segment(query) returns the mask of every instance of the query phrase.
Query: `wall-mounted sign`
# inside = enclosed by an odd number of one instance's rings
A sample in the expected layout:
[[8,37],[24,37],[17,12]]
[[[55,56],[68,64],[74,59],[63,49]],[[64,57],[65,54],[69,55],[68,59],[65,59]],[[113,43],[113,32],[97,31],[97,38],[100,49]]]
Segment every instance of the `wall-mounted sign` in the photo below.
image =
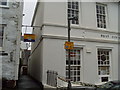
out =
[[24,34],[24,42],[35,42],[35,34]]
[[108,38],[115,39],[120,39],[120,36],[119,35],[115,35],[105,34],[101,34],[102,39],[103,38],[110,39]]
[[72,42],[65,42],[64,47],[64,49],[73,49],[74,47],[74,43]]

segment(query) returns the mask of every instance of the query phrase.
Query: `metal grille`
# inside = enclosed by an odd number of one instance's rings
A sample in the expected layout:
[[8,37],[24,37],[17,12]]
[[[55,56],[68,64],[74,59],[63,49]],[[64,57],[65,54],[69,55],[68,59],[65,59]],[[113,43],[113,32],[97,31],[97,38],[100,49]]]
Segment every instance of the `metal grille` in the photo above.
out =
[[47,73],[47,84],[52,86],[57,87],[57,76],[59,74],[55,71],[48,70]]

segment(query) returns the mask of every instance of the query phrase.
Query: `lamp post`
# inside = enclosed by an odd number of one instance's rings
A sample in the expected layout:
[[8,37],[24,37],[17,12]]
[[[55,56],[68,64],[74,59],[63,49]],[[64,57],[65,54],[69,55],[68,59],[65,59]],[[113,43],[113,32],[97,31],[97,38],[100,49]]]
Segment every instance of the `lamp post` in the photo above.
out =
[[[68,49],[68,85],[67,90],[70,90],[71,88],[71,64],[70,61],[71,63],[70,56],[70,49]],[[72,20],[76,20],[78,18],[76,17],[71,17],[73,18],[68,18],[68,42],[70,42],[70,29],[71,31],[70,22]]]

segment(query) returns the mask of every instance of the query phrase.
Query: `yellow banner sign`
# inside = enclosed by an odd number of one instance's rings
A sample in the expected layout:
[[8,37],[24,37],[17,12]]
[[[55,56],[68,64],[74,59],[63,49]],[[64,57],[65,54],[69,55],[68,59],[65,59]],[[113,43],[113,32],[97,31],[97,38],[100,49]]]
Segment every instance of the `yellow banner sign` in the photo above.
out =
[[35,42],[35,34],[24,34],[24,42]]
[[74,47],[74,43],[72,42],[65,42],[64,47],[64,49],[73,49]]

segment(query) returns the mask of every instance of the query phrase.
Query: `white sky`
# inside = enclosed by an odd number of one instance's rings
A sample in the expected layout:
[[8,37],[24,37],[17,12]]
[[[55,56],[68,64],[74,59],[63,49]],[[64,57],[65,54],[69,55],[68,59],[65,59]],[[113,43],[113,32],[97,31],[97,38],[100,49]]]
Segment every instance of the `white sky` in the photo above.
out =
[[[23,21],[22,25],[29,25],[30,27],[31,24],[34,11],[37,0],[24,0],[24,3],[23,14],[25,14],[25,16],[23,16]],[[27,33],[31,33],[31,28],[27,28],[26,34]],[[24,26],[22,32],[24,33],[26,29]]]
[[[24,0],[23,14],[26,14],[23,16],[23,22],[22,22],[22,25],[28,25],[28,26],[31,26],[32,18],[33,18],[34,11],[36,4],[37,0]],[[26,27],[22,27],[22,35],[24,35],[25,32],[26,30],[26,33],[32,33],[32,28],[28,28],[26,29]],[[24,49],[24,48],[28,48],[29,51],[31,49],[30,43],[23,43],[23,42],[21,42],[22,44],[21,45],[23,45],[21,47]],[[23,46],[23,47],[22,47]]]

